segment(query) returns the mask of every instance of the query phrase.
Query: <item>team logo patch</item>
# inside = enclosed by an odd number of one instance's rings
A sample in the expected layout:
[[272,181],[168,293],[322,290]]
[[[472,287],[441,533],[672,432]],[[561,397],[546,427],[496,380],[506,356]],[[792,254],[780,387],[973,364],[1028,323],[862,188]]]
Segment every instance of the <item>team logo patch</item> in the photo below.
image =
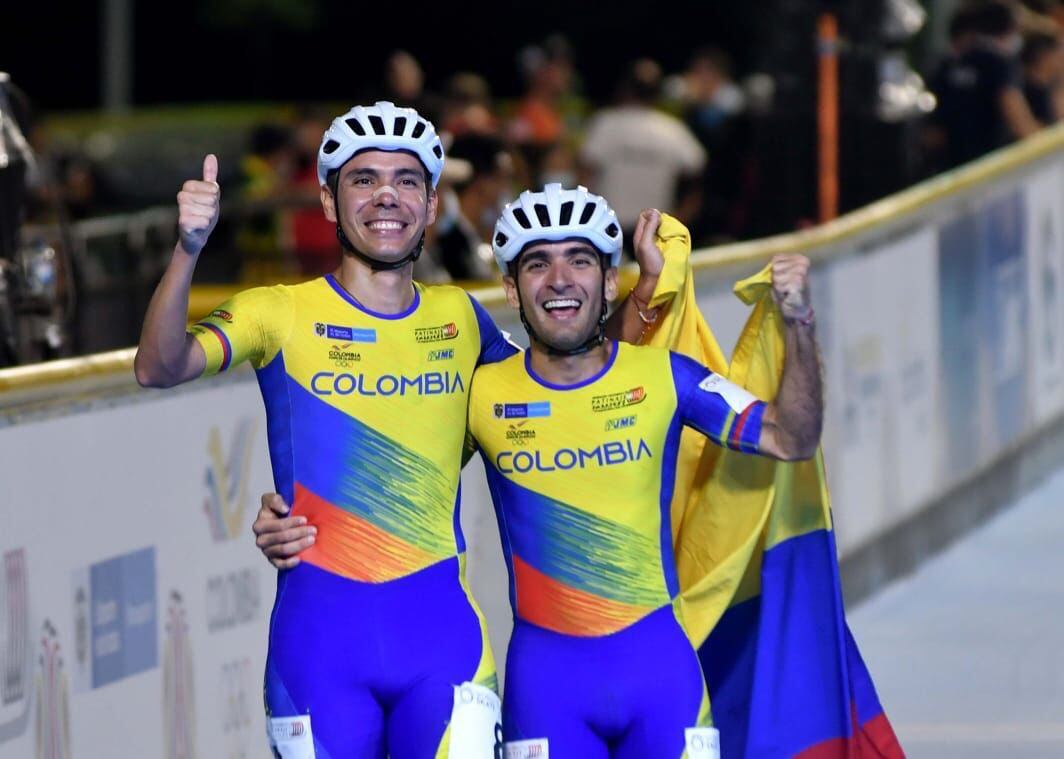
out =
[[495,418],[506,419],[547,417],[551,416],[550,402],[534,402],[532,403],[514,403],[494,404]]
[[624,392],[597,396],[592,397],[592,412],[601,412],[610,411],[642,403],[645,399],[647,394],[644,388],[640,386]]
[[450,360],[454,358],[454,350],[452,347],[451,349],[435,350],[430,351],[428,355],[428,361],[435,361]]
[[418,343],[428,343],[454,339],[458,336],[459,332],[458,326],[453,322],[438,327],[418,328],[414,330],[415,338]]
[[505,433],[506,439],[510,441],[512,445],[523,446],[527,445],[529,441],[535,440],[536,436],[535,430],[524,427],[528,422],[527,418],[525,421],[515,423],[510,425]]
[[377,343],[376,329],[370,328],[356,328],[317,322],[314,326],[316,336],[339,341],[365,343]]
[[632,416],[620,417],[606,420],[605,431],[610,431],[630,429],[636,425],[637,416],[633,415]]
[[335,365],[342,367],[350,366],[351,363],[361,361],[361,356],[358,352],[350,350],[351,343],[341,343],[332,345],[328,355]]
[[233,317],[231,313],[225,310],[220,309],[216,309],[210,313],[210,317],[218,318],[228,323],[233,323]]

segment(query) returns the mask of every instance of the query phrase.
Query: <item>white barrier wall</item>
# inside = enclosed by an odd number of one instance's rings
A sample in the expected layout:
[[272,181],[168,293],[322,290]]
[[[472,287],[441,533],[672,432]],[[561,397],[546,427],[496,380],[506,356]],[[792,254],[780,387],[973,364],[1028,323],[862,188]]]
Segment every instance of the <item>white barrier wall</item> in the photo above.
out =
[[[272,489],[261,400],[252,374],[246,371],[169,392],[142,392],[129,386],[69,394],[30,412],[0,395],[0,759],[96,757],[267,757],[260,685],[275,574],[255,550],[249,529],[260,493]],[[1019,167],[1001,179],[945,196],[924,207],[807,251],[815,259],[814,296],[825,360],[828,404],[825,444],[841,551],[853,550],[922,508],[1064,412],[1064,157],[1056,156]],[[463,474],[463,515],[473,589],[486,612],[500,664],[510,627],[505,570],[479,461]],[[729,288],[758,264],[699,269],[698,299],[725,348],[734,342],[746,313]],[[510,314],[495,307],[501,323],[519,333]]]

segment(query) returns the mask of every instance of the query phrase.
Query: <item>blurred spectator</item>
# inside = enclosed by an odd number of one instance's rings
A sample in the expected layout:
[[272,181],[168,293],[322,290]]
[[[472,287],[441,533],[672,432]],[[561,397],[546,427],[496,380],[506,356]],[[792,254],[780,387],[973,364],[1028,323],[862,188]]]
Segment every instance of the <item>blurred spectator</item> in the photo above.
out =
[[442,192],[440,217],[436,224],[433,255],[453,280],[486,280],[495,278],[490,240],[501,205],[510,199],[513,175],[511,158],[500,139],[489,135],[469,134],[455,139],[448,151],[448,162],[463,168],[463,174],[452,179]]
[[468,133],[487,134],[498,134],[499,124],[493,110],[490,86],[483,76],[470,72],[459,72],[449,78],[445,91],[440,121],[442,130],[457,137]]
[[301,274],[320,275],[332,271],[338,266],[340,254],[339,244],[336,237],[336,226],[325,217],[321,210],[320,195],[317,173],[317,155],[323,136],[331,121],[331,116],[326,110],[310,109],[302,112],[294,130],[294,140],[296,169],[292,185],[292,191],[295,207],[290,214],[292,243]]
[[439,112],[440,104],[437,98],[426,91],[424,85],[424,73],[421,65],[413,55],[403,50],[396,50],[387,59],[384,72],[385,86],[383,99],[402,106],[413,107],[421,114],[434,123],[439,123]]
[[1013,7],[1007,2],[991,1],[976,7],[964,21],[964,34],[953,41],[959,47],[958,54],[947,59],[931,83],[939,104],[935,119],[945,135],[947,166],[954,167],[975,159],[1004,145],[1032,134],[1042,126],[1033,115],[1022,92],[1018,67],[1018,55],[1022,46],[1019,24]]
[[698,243],[714,239],[733,239],[741,234],[745,214],[742,208],[744,180],[748,169],[750,128],[746,115],[745,94],[732,77],[731,61],[724,51],[706,47],[693,55],[683,79],[684,121],[707,152],[711,169],[703,173],[701,210],[691,227],[693,240]]
[[977,8],[972,6],[963,6],[952,15],[949,27],[950,52],[947,58],[958,59],[973,47],[978,37],[975,20],[977,15]]
[[80,154],[69,154],[59,158],[56,163],[56,167],[60,198],[70,219],[76,221],[88,218],[99,213],[106,204],[101,197],[101,189],[102,181],[98,171],[88,158]]
[[1021,58],[1023,65],[1024,80],[1023,91],[1033,116],[1040,122],[1047,125],[1056,123],[1061,117],[1054,99],[1064,81],[1064,47],[1059,36],[1039,33],[1027,36]]
[[573,97],[574,73],[572,49],[567,40],[559,35],[552,35],[540,46],[530,46],[521,51],[519,62],[526,81],[527,90],[518,103],[507,130],[508,138],[516,146],[527,169],[529,184],[537,186],[554,180],[571,187],[575,179],[575,162],[570,141],[582,118],[582,110],[577,98]]
[[650,207],[671,211],[688,225],[698,215],[701,175],[706,162],[706,152],[690,131],[679,119],[655,109],[661,91],[662,75],[660,66],[652,60],[642,59],[632,64],[619,86],[617,106],[600,110],[590,121],[580,155],[589,188],[609,198],[624,229],[627,246],[641,210]]
[[261,279],[282,274],[287,267],[283,256],[290,246],[284,215],[277,207],[277,203],[288,198],[295,169],[296,154],[291,132],[284,126],[269,124],[257,127],[252,133],[250,151],[241,161],[241,198],[248,206],[249,212],[237,236],[237,244],[245,259],[245,276],[255,279]]

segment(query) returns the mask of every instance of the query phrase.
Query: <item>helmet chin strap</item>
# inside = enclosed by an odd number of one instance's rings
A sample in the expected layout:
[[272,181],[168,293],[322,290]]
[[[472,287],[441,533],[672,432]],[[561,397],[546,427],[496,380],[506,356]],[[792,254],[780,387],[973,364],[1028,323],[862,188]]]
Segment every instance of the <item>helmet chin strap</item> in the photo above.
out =
[[522,323],[531,340],[537,342],[545,348],[548,355],[560,357],[569,357],[582,355],[599,346],[605,341],[605,326],[607,319],[607,306],[605,294],[605,268],[604,266],[601,293],[601,301],[602,305],[600,317],[593,335],[580,345],[573,348],[566,349],[555,346],[535,332],[526,317],[523,300],[516,278],[514,279],[520,305],[519,314]]
[[[417,243],[408,255],[396,261],[385,261],[371,256],[355,247],[351,242],[342,228],[340,220],[338,191],[339,187],[338,176],[336,176],[332,183],[334,203],[336,210],[336,236],[343,250],[350,253],[367,265],[374,271],[390,271],[400,269],[407,265],[416,261],[422,253],[425,241],[424,231]],[[390,191],[392,195],[397,195],[396,191],[388,185],[379,189],[371,196],[375,200],[381,193]]]

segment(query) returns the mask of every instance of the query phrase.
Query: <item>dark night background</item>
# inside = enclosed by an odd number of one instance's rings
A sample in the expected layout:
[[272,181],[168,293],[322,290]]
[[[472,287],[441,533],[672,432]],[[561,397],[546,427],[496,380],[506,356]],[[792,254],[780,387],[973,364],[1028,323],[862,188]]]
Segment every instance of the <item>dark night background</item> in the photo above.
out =
[[[578,3],[553,0],[531,3],[466,2],[456,3],[356,3],[325,0],[302,2],[287,0],[192,0],[186,3],[133,3],[133,105],[245,101],[353,101],[372,92],[380,80],[384,57],[395,48],[409,49],[425,66],[429,88],[437,87],[454,71],[472,70],[487,76],[498,98],[518,95],[521,87],[516,61],[519,48],[560,30],[572,41],[585,93],[595,100],[609,99],[613,81],[623,64],[643,54],[657,58],[669,72],[681,69],[691,51],[703,44],[721,45],[734,57],[740,73],[758,65],[757,44],[771,24],[771,2],[674,2],[665,7],[644,2]],[[0,64],[43,110],[92,109],[101,102],[101,31],[104,3],[94,2],[53,4],[21,2],[4,12]]]

